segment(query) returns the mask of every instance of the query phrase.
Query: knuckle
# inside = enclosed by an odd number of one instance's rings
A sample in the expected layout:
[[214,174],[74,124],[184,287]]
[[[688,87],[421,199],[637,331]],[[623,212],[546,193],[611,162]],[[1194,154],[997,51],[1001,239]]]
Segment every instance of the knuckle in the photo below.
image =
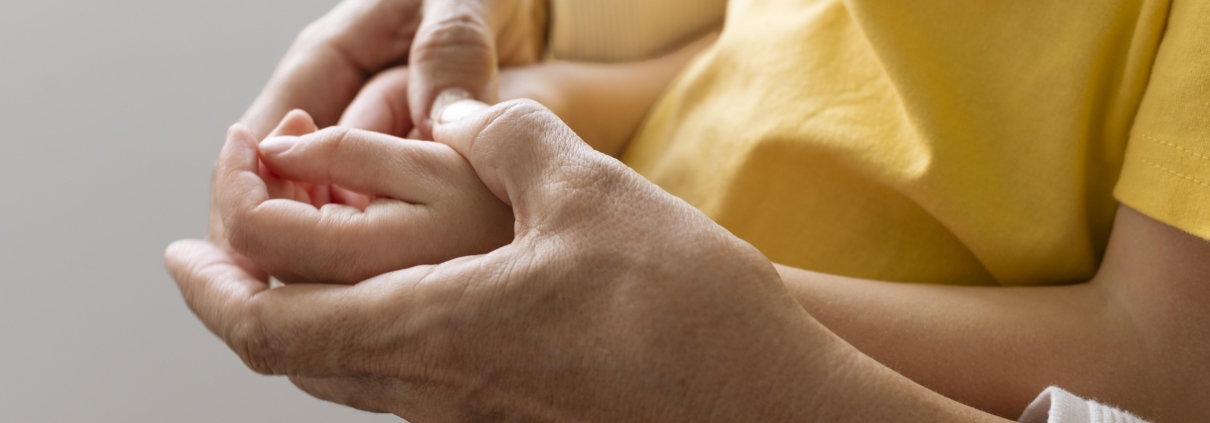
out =
[[488,29],[486,24],[480,17],[469,11],[458,11],[426,23],[420,28],[412,53],[419,62],[431,57],[458,50],[468,50],[493,53],[492,44],[492,35]]
[[542,104],[530,99],[519,99],[503,103],[501,108],[490,118],[483,131],[505,141],[514,142],[535,142],[552,135],[557,136],[563,135],[560,130],[563,125],[561,120]]
[[498,118],[514,119],[523,121],[557,119],[544,105],[532,99],[525,98],[514,100],[507,102],[505,108]]
[[350,128],[337,126],[322,129],[314,133],[318,143],[328,152],[334,152],[340,149],[352,131]]

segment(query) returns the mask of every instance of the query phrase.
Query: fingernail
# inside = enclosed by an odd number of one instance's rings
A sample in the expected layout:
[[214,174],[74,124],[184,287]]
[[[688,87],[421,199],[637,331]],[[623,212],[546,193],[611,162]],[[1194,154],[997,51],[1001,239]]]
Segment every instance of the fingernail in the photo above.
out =
[[260,151],[265,155],[277,155],[283,153],[291,148],[298,143],[298,137],[288,136],[282,136],[278,137],[272,137],[267,139],[260,143]]
[[488,105],[474,100],[466,100],[448,105],[443,111],[437,123],[448,123],[457,121],[478,113],[480,111],[489,107]]
[[443,91],[434,99],[430,113],[430,118],[434,121],[439,121],[446,108],[450,105],[464,100],[468,100],[473,98],[470,93],[463,89],[459,88],[448,88]]

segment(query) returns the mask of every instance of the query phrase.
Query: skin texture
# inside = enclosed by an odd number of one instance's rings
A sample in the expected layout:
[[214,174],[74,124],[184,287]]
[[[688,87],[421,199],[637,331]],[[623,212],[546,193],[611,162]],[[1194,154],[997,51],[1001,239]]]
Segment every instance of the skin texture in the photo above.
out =
[[[298,36],[277,67],[270,80],[240,120],[259,140],[272,133],[291,110],[305,110],[313,125],[285,125],[286,134],[298,135],[335,124],[397,135],[414,132],[414,138],[428,136],[419,129],[431,126],[428,116],[434,98],[447,89],[460,94],[449,99],[469,97],[492,101],[496,94],[498,65],[519,66],[534,63],[542,52],[545,28],[545,1],[530,0],[345,0],[323,17],[306,27]],[[337,186],[282,180],[263,167],[259,171],[272,198],[298,200],[319,207],[332,203],[365,209],[373,197]],[[214,190],[212,194],[208,241],[235,254],[235,259],[259,276],[267,274],[256,262],[232,251]],[[406,62],[419,70],[411,74],[399,65]],[[414,119],[397,119],[402,115]]]
[[535,99],[549,108],[575,131],[581,138],[595,149],[614,157],[619,156],[662,91],[689,61],[716,40],[718,33],[713,30],[692,42],[658,57],[638,62],[610,64],[549,61],[523,67],[507,68],[501,71],[501,98],[507,100],[524,98]]
[[[782,267],[777,269],[795,299],[830,328],[868,354],[930,388],[983,409],[1012,418],[1047,383],[1058,383],[1080,394],[1124,405],[1129,409],[1161,421],[1192,421],[1205,413],[1196,399],[1207,397],[1207,367],[1198,360],[1208,352],[1206,274],[1205,263],[1210,263],[1205,242],[1123,208],[1115,227],[1113,240],[1099,275],[1089,283],[1057,288],[960,288],[894,284],[846,279]],[[621,383],[610,389],[611,380],[600,381],[602,391],[590,393],[568,381],[563,393],[518,390],[516,384],[492,385],[490,375],[509,374],[499,380],[522,381],[524,371],[558,373],[565,369],[541,369],[514,357],[511,364],[480,357],[467,368],[453,370],[437,365],[409,367],[402,362],[430,363],[423,358],[440,356],[441,346],[460,345],[458,341],[473,343],[481,339],[496,339],[508,334],[529,334],[524,316],[533,310],[510,309],[517,321],[471,307],[470,316],[490,316],[506,323],[499,334],[464,331],[426,331],[432,321],[438,327],[463,325],[465,314],[457,314],[429,304],[428,299],[440,304],[443,293],[416,298],[412,296],[435,277],[397,279],[408,271],[384,275],[350,288],[307,285],[290,286],[285,290],[266,291],[267,272],[257,262],[233,251],[229,246],[220,207],[213,208],[210,241],[187,241],[173,246],[167,253],[167,261],[187,300],[206,324],[227,340],[258,371],[291,374],[296,384],[316,396],[366,409],[394,412],[424,421],[446,421],[470,414],[477,419],[512,416],[565,406],[597,417],[609,414],[605,411],[590,411],[609,406],[635,413],[642,401],[607,403],[609,394],[625,399],[625,392],[644,392],[640,383]],[[232,131],[241,142],[255,141],[257,134],[269,134],[277,126],[275,135],[306,135],[333,123],[397,135],[421,133],[407,116],[423,121],[431,115],[428,104],[411,108],[409,91],[398,87],[412,87],[407,69],[398,66],[414,48],[413,38],[422,24],[417,11],[423,6],[419,1],[347,1],[300,35],[264,91],[241,121],[251,128]],[[748,338],[719,336],[719,340],[757,345],[769,354],[744,358],[774,362],[790,357],[804,368],[790,371],[796,383],[783,392],[751,391],[763,395],[754,401],[776,405],[797,404],[800,412],[814,412],[816,417],[840,416],[827,413],[869,409],[854,405],[861,401],[886,405],[884,409],[910,413],[969,413],[901,378],[850,348],[814,323],[803,323],[789,313],[786,319],[785,333],[776,334],[781,341],[768,345],[773,334],[757,331]],[[595,147],[612,154],[621,149],[626,137],[618,134],[632,132],[642,114],[626,108],[643,102],[632,99],[655,98],[673,71],[655,72],[641,66],[561,64],[554,63],[527,68],[537,71],[556,69],[537,78],[521,74],[514,80],[531,82],[501,85],[501,97],[531,95],[543,98],[580,133],[586,135]],[[309,202],[314,214],[328,203],[350,205],[359,212],[366,209],[374,195],[346,190],[331,178],[293,182],[260,165],[241,171],[261,179],[271,198]],[[536,26],[522,23],[503,25],[513,29],[483,29],[509,20],[507,12],[490,19],[477,14],[487,10],[481,6],[462,9],[464,19],[446,19],[444,25],[460,28],[428,32],[427,39],[448,39],[430,35],[460,31],[506,32],[512,40],[526,40],[524,34],[533,34]],[[533,243],[534,253],[508,255],[518,261],[500,261],[497,267],[475,265],[474,272],[455,265],[472,259],[417,269],[450,269],[455,281],[480,280],[452,270],[478,275],[512,274],[522,263],[541,262],[538,257],[549,257],[538,246],[558,245],[547,250],[558,250],[565,247],[559,237]],[[536,288],[534,296],[509,297],[497,290],[484,291],[525,304],[540,304],[536,298],[549,298],[555,303],[536,315],[572,321],[576,306],[586,304]],[[328,301],[366,306],[380,318],[408,314],[403,330],[367,315],[341,315],[341,309],[331,309],[329,315],[317,316],[305,312]],[[526,54],[505,52],[525,52],[523,42],[500,43],[495,47],[457,49],[470,56],[497,53],[497,62],[528,63]],[[351,333],[369,328],[380,329],[381,339],[343,339],[344,333],[322,332],[317,322],[330,322],[332,318],[349,320]],[[653,397],[701,407],[723,409],[724,416],[733,404],[706,399],[711,393],[689,389],[680,398]],[[351,268],[334,266],[306,277],[299,276],[299,280],[357,281]],[[760,373],[726,374],[728,361],[706,361],[723,388],[730,386],[730,378],[754,378]],[[334,357],[360,357],[349,360],[370,363],[371,371],[359,367],[356,372],[335,372],[327,369]],[[651,229],[647,232],[628,231],[630,238],[638,239],[663,232],[624,219],[606,220],[623,229]],[[417,333],[434,334],[425,350],[408,357],[405,345],[413,345]],[[474,88],[494,79],[491,75],[484,78],[468,77],[464,93],[492,91],[488,88]],[[590,82],[607,77],[616,85],[634,90],[594,90]],[[760,270],[734,278],[733,283],[768,283]],[[652,321],[681,321],[680,329],[696,328],[685,321],[694,321],[692,315],[665,317],[663,311]],[[409,297],[396,303],[357,302],[382,293],[394,293],[394,299]],[[595,121],[592,113],[575,112],[601,104],[614,104]],[[434,63],[458,63],[458,55],[429,54]],[[632,367],[652,375],[662,372],[658,364],[648,363]],[[496,172],[494,164],[472,165],[477,176]],[[781,350],[779,342],[800,343],[813,343],[811,348]],[[677,336],[633,323],[647,334],[659,334],[672,342]],[[314,116],[314,123],[305,114],[282,119],[290,109],[304,108]],[[585,231],[593,240],[635,241]],[[429,85],[419,102],[450,86]],[[316,256],[295,256],[297,262],[324,260],[323,252],[312,251]],[[847,415],[858,421],[879,419],[874,415],[860,412]],[[496,275],[486,279],[511,287],[515,280]],[[592,353],[567,348],[567,357],[587,357]],[[510,212],[519,205],[500,198],[484,203],[507,204]],[[705,266],[717,264],[689,260],[679,264],[688,267]],[[668,58],[659,69],[674,69],[683,66]],[[720,304],[704,301],[692,305],[732,310]],[[396,359],[368,358],[357,355],[397,354]],[[551,330],[557,333],[584,331],[570,323],[564,329]],[[671,307],[683,300],[666,298],[658,307]],[[734,263],[722,259],[718,265],[755,266],[754,262]],[[559,284],[549,281],[545,284],[514,283],[520,286],[548,287]],[[283,269],[306,269],[304,264],[278,264]],[[673,363],[686,357],[668,353],[661,356]],[[630,247],[643,252],[644,246],[621,242],[616,248]],[[504,340],[486,344],[505,350],[510,347]],[[299,361],[293,364],[266,365],[275,359]],[[536,223],[529,230],[543,234],[547,227]],[[596,265],[609,269],[624,261],[618,260]],[[800,392],[797,385],[807,385],[819,392]],[[529,15],[516,10],[510,11],[523,22]],[[592,377],[569,376],[567,380],[592,381]],[[1125,378],[1128,382],[1106,383],[1109,377]],[[848,360],[857,363],[850,366],[827,365]],[[387,254],[380,257],[384,263],[400,258]],[[740,305],[764,304],[764,297]],[[944,421],[948,416],[930,415],[932,421]],[[550,260],[567,263],[580,256]],[[563,209],[550,205],[541,209],[550,212]],[[498,249],[480,258],[501,256]],[[627,327],[614,325],[611,330],[622,333]],[[581,339],[573,345],[598,345]],[[255,162],[255,149],[245,144],[244,153],[252,151]],[[281,335],[272,339],[256,338],[257,332],[262,336]],[[489,37],[470,37],[466,40],[493,40]],[[509,80],[507,69],[500,74],[501,80]],[[615,315],[590,315],[606,320]],[[482,245],[480,251],[491,251],[493,246]],[[489,386],[509,386],[494,392]],[[818,375],[850,374],[837,378]],[[686,370],[666,369],[672,375]],[[443,175],[456,182],[462,177]],[[322,341],[306,336],[327,336]],[[514,397],[507,397],[509,392],[523,392]],[[630,129],[609,131],[610,126]],[[451,169],[458,167],[452,162],[444,164]],[[521,345],[516,350],[534,352]],[[399,394],[419,391],[432,394]],[[551,177],[558,184],[570,182]],[[783,416],[797,416],[792,409]],[[532,82],[549,81],[549,86]],[[577,179],[584,186],[596,186]],[[394,280],[409,282],[397,286]],[[701,346],[685,340],[687,346]],[[357,350],[368,344],[374,348]],[[569,276],[563,281],[581,279]],[[733,410],[744,410],[741,403]],[[854,369],[841,373],[835,369]],[[444,45],[463,46],[461,42]],[[537,404],[528,408],[521,403]],[[731,293],[719,287],[719,293]],[[773,375],[770,380],[783,381]],[[568,405],[581,404],[580,409]],[[606,128],[599,132],[592,127]]]
[[[514,101],[492,107],[468,101],[445,108],[434,138],[462,155],[497,199],[510,206],[517,220],[514,241],[490,253],[392,272],[354,285],[297,284],[272,289],[221,249],[202,241],[182,241],[171,246],[165,256],[188,305],[258,373],[289,375],[297,386],[317,397],[372,411],[387,411],[416,422],[487,421],[1002,421],[926,390],[864,356],[820,325],[794,300],[767,259],[690,206],[663,191],[613,159],[592,149],[549,111],[532,101]],[[261,186],[244,183],[256,174],[256,138],[243,126],[233,127],[219,162],[218,191],[255,197]],[[355,151],[382,153],[387,144],[325,131],[296,138],[294,149],[321,148],[339,137]],[[331,174],[354,173],[368,168],[364,157],[338,155],[324,163]],[[388,179],[399,180],[415,175],[409,166],[393,166]],[[318,229],[300,221],[299,227],[270,230],[278,234]],[[237,204],[234,214],[251,213],[257,202]],[[395,138],[397,144],[424,144]]]
[[[419,138],[406,102],[411,77],[407,66],[389,68],[369,79],[341,116],[339,128],[330,128],[329,145],[286,151],[289,138],[277,139],[274,153],[262,153],[258,173],[229,173],[219,168],[216,178],[242,178],[265,189],[253,197],[234,197],[215,190],[215,210],[231,209],[236,202],[253,201],[260,205],[247,214],[221,213],[220,219],[235,252],[250,259],[271,275],[287,283],[320,282],[351,284],[388,271],[489,251],[510,241],[514,224],[510,210],[492,198],[469,166],[447,147],[431,143],[407,145],[429,153],[419,158],[403,154],[371,155],[364,151],[347,151],[363,143],[341,142],[347,138],[371,138],[391,152],[403,148],[372,133]],[[618,153],[658,93],[657,85],[666,84],[680,67],[717,37],[713,33],[659,58],[627,65],[612,65],[554,62],[503,69],[500,74],[503,98],[536,97],[541,103],[556,105],[560,119],[571,119],[574,131],[594,137],[596,149]],[[320,131],[309,115],[302,110],[291,110],[270,135],[298,136]],[[325,160],[344,155],[363,158],[368,166],[355,174],[328,174]],[[405,165],[415,169],[409,180],[387,183],[383,175],[389,165]],[[285,237],[263,227],[297,226],[301,221],[323,229],[317,232],[288,232]],[[645,85],[629,84],[640,74]],[[619,124],[602,124],[605,119]],[[300,261],[295,257],[316,258]]]
[[545,20],[542,2],[533,0],[345,0],[330,12],[303,30],[289,49],[265,88],[240,121],[262,138],[292,109],[306,109],[321,128],[334,125],[370,78],[390,68],[407,63],[413,68],[406,105],[421,134],[428,137],[429,115],[433,101],[443,90],[456,89],[482,101],[495,101],[498,66],[520,66],[536,62],[543,47]]
[[[352,283],[389,271],[424,264],[434,264],[459,256],[485,253],[511,241],[513,217],[509,208],[495,199],[459,154],[443,144],[428,142],[395,142],[399,139],[374,132],[335,127],[307,132],[323,142],[299,143],[300,136],[270,137],[261,147],[261,156],[227,157],[237,151],[226,148],[216,171],[216,187],[231,187],[217,190],[215,197],[233,250],[257,263],[270,274],[287,283],[311,282]],[[315,186],[337,185],[374,198],[363,208],[334,203],[320,205],[273,195],[273,187],[284,182],[299,181]],[[306,126],[310,123],[303,112],[289,114],[281,127]],[[271,169],[272,178],[257,169]],[[301,262],[298,257],[313,258]]]
[[[1120,406],[1152,420],[1168,422],[1201,421],[1210,411],[1202,399],[1210,395],[1210,368],[1204,360],[1210,349],[1210,243],[1121,206],[1114,227],[1111,242],[1099,272],[1092,280],[1061,287],[1021,288],[960,287],[895,283],[838,277],[778,265],[778,271],[799,302],[826,326],[870,356],[927,387],[962,402],[1007,418],[1015,418],[1046,386],[1057,385],[1081,395]],[[560,99],[561,107],[590,109],[594,104],[621,104],[632,95],[597,89],[582,68],[567,67],[543,95]],[[639,64],[612,65],[618,86],[650,87],[641,81],[667,82],[638,70]],[[578,122],[579,127],[607,126],[606,116],[618,119],[618,126],[637,125],[637,120],[624,120],[624,115],[598,112],[575,117],[586,120],[602,117],[599,122]],[[612,154],[625,145],[602,143],[593,146]]]
[[[695,55],[711,45],[717,37],[717,31],[711,31],[692,42],[652,59],[630,63],[587,63],[556,61],[552,60],[521,66],[504,67],[499,70],[500,100],[531,99],[544,105],[558,116],[595,150],[617,157],[663,89]],[[421,139],[421,133],[414,127],[408,106],[409,74],[407,67],[401,66],[383,71],[372,78],[346,110],[338,125],[413,139]]]
[[933,390],[973,406],[1004,416],[1016,416],[1046,386],[1059,385],[1080,395],[1111,403],[1157,422],[1198,422],[1210,414],[1210,405],[1200,400],[1210,396],[1210,310],[1210,243],[1122,206],[1119,210],[1106,256],[1097,275],[1091,281],[1067,286],[998,288],[916,285],[853,279],[779,266],[783,280],[803,306],[834,332],[867,354]]

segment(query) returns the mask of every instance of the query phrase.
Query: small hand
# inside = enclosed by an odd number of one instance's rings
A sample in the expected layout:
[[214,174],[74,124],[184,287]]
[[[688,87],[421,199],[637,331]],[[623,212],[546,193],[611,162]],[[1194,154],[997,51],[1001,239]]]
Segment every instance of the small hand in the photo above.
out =
[[[507,243],[512,237],[513,221],[510,209],[494,197],[480,181],[468,163],[450,147],[440,143],[406,140],[366,131],[335,127],[298,136],[269,137],[258,149],[254,136],[239,124],[231,129],[216,169],[215,187],[216,199],[231,247],[286,283],[317,282],[353,283],[385,272],[425,264],[435,264],[455,257],[484,253]],[[336,203],[317,204],[299,200],[306,196],[304,190],[282,188],[297,181],[319,187],[335,185],[373,199],[363,208]],[[300,120],[306,114],[294,114]]]

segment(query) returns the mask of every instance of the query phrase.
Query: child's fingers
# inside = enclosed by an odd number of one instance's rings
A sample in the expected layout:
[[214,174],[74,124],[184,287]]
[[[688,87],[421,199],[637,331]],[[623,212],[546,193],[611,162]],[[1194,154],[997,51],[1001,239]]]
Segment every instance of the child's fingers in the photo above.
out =
[[269,168],[276,174],[291,180],[316,184],[336,184],[353,191],[398,199],[418,204],[427,203],[449,191],[451,184],[464,182],[464,175],[473,174],[468,163],[449,147],[438,143],[406,140],[379,133],[341,128],[331,128],[299,137],[278,137],[265,140],[261,147],[261,157]]
[[347,205],[363,210],[367,208],[372,198],[364,194],[357,193],[343,188],[337,185],[330,185],[330,192],[332,203]]
[[298,200],[296,193],[295,184],[291,181],[286,180],[276,175],[267,168],[264,163],[260,163],[258,174],[264,182],[266,186],[269,198],[280,199],[291,199]]
[[[288,283],[304,282],[353,283],[389,270],[439,262],[445,249],[440,246],[446,241],[439,236],[439,227],[431,222],[434,215],[426,206],[410,204],[399,200],[376,200],[364,211],[345,205],[329,204],[317,209],[311,205],[289,200],[269,200],[241,215],[232,239],[239,239],[237,250],[255,261],[271,274]],[[401,251],[400,240],[421,240],[428,245],[416,245],[414,251]]]
[[310,202],[314,207],[322,207],[322,206],[332,202],[329,185],[312,185],[308,191]]
[[396,67],[379,73],[364,86],[342,115],[339,126],[365,130],[403,137],[414,129],[407,101],[408,72],[406,67]]
[[269,137],[286,136],[298,136],[308,134],[317,131],[318,128],[309,114],[301,109],[295,109],[286,114],[286,115],[274,130],[270,133]]

